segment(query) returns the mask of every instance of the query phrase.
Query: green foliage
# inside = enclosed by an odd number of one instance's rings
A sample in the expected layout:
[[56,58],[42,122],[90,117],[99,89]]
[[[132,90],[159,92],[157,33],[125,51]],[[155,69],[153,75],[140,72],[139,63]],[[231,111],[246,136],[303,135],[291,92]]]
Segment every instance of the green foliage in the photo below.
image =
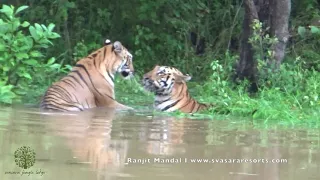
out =
[[319,27],[320,23],[320,12],[319,5],[320,5],[318,1],[310,0],[305,1],[293,1],[291,24],[292,24],[291,30],[292,40],[291,39],[292,44],[289,46],[289,50],[288,52],[296,57],[300,57],[303,61],[302,67],[308,69],[314,69],[318,71],[320,70],[320,65],[319,67],[320,62],[319,55],[320,45],[319,41],[320,35]]
[[50,24],[47,26],[36,23],[32,25],[27,21],[22,22],[18,16],[24,10],[28,8],[28,6],[21,6],[15,10],[14,6],[3,5],[0,13],[0,81],[2,85],[0,93],[3,97],[0,99],[0,103],[12,103],[13,98],[26,95],[26,91],[30,86],[32,84],[39,80],[38,78],[45,78],[43,73],[39,73],[46,71],[52,72],[56,70],[44,62],[43,50],[47,48],[52,44],[51,40],[61,37],[57,33],[53,32],[54,24]]
[[[101,46],[106,38],[108,38],[113,41],[118,40],[122,42],[132,51],[135,56],[135,66],[138,74],[142,74],[144,69],[153,67],[155,61],[162,64],[175,66],[199,79],[205,78],[204,74],[208,73],[210,70],[209,66],[211,62],[210,58],[194,56],[194,48],[190,43],[189,33],[192,31],[196,32],[199,36],[206,38],[207,48],[213,51],[214,56],[220,56],[230,44],[231,38],[237,38],[241,28],[241,19],[242,15],[241,4],[232,0],[228,0],[223,2],[214,2],[199,0],[193,0],[186,3],[181,3],[181,1],[154,1],[138,0],[126,1],[122,0],[118,1],[90,1],[81,0],[77,1],[65,0],[38,0],[36,4],[32,1],[18,1],[23,4],[27,4],[34,10],[23,13],[23,19],[44,24],[55,22],[56,26],[56,30],[63,38],[57,39],[54,48],[48,49],[48,57],[54,56],[60,63],[73,65],[77,59],[87,54],[78,51],[89,52]],[[79,43],[83,44],[85,49],[81,48]],[[206,73],[197,73],[201,70]]]
[[302,38],[306,38],[306,36],[316,36],[320,35],[320,29],[318,27],[314,26],[309,26],[308,28],[301,26],[299,26],[298,29],[298,33],[301,37]]
[[[256,20],[252,25],[253,33],[249,40],[255,52],[254,58],[257,60],[260,82],[259,83],[262,87],[260,92],[254,96],[247,95],[246,88],[249,83],[245,81],[235,88],[233,82],[228,81],[229,76],[232,72],[230,71],[231,64],[222,65],[219,60],[213,60],[211,64],[213,72],[209,79],[202,85],[197,86],[197,91],[204,93],[197,98],[203,101],[215,102],[216,106],[209,111],[209,113],[229,114],[233,116],[242,116],[251,117],[257,120],[264,120],[265,123],[271,121],[278,121],[284,123],[296,123],[305,120],[316,120],[319,114],[320,102],[319,98],[320,90],[319,71],[304,68],[305,59],[299,56],[293,59],[289,55],[278,71],[272,71],[272,66],[274,62],[272,52],[273,46],[277,43],[277,39],[270,37],[262,27],[262,23]],[[305,29],[299,27],[298,31],[301,36],[306,36],[309,32]],[[224,58],[226,62],[234,62],[233,58],[227,54]],[[316,28],[312,28],[310,32],[314,37],[317,32]],[[313,56],[319,56],[315,52]]]
[[8,104],[11,104],[12,103],[12,99],[16,96],[12,91],[13,86],[11,85],[6,85],[6,83],[1,81],[0,82],[0,102]]
[[254,58],[257,62],[257,67],[259,74],[259,85],[263,87],[265,87],[266,84],[265,79],[269,79],[270,75],[274,74],[274,70],[276,65],[276,61],[274,58],[274,50],[273,52],[274,46],[278,43],[278,39],[275,37],[270,37],[270,36],[264,28],[263,30],[263,23],[258,21],[256,18],[251,26],[252,28],[252,35],[249,39],[249,43],[251,44],[254,51]]
[[135,77],[129,80],[125,80],[121,78],[118,76],[116,76],[115,81],[115,93],[116,99],[120,102],[127,104],[136,108],[140,108],[138,107],[144,108],[148,106],[152,106],[154,99],[153,94],[148,92],[144,90],[142,86],[141,87],[140,77],[135,76]]
[[320,89],[320,83],[319,81],[320,73],[316,71],[310,71],[305,69],[301,69],[301,66],[294,67],[286,63],[281,66],[281,71],[273,76],[270,76],[271,87],[263,89],[256,96],[251,96],[245,92],[248,82],[244,81],[241,85],[234,87],[233,83],[228,81],[228,74],[216,60],[214,60],[211,65],[212,69],[214,70],[208,81],[203,84],[197,86],[194,92],[201,92],[201,94],[195,97],[201,101],[208,102],[212,102],[217,105],[206,113],[210,113],[226,114],[237,117],[241,116],[246,117],[250,117],[253,119],[262,121],[266,123],[270,121],[276,121],[287,124],[294,123],[303,122],[306,120],[315,121],[319,114],[320,103],[319,99]]
[[78,42],[74,48],[73,53],[73,57],[75,62],[82,58],[87,56],[89,52],[88,49],[88,47],[83,43],[85,42]]

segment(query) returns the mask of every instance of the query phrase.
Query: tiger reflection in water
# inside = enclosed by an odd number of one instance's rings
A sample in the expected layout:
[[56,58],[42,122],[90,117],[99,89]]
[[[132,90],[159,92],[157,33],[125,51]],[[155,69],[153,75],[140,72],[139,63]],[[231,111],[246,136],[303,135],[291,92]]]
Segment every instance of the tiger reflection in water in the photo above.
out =
[[[178,147],[178,145],[180,145],[184,143],[185,130],[185,124],[187,120],[188,119],[178,119],[171,117],[157,117],[152,121],[158,123],[156,124],[161,124],[159,129],[155,132],[148,132],[148,141],[146,149],[149,154],[158,155],[170,155],[183,154],[187,151],[182,147]],[[150,128],[148,129],[152,129],[154,128]]]
[[106,177],[118,172],[123,168],[127,154],[128,146],[128,142],[125,140],[111,140],[111,134],[112,122],[116,115],[114,110],[110,109],[110,110],[96,108],[86,111],[74,113],[76,115],[66,115],[62,116],[46,117],[51,119],[50,127],[54,133],[66,139],[66,144],[72,151],[74,159],[72,164],[90,164],[90,167],[97,171],[100,176]]

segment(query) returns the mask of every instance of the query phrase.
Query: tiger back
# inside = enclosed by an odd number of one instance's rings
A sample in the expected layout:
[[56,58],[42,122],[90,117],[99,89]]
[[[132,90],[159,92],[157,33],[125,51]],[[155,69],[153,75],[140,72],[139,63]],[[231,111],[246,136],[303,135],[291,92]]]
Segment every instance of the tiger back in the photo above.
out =
[[107,107],[121,109],[133,109],[120,103],[115,100],[114,85],[114,77],[116,73],[120,73],[123,78],[128,79],[133,77],[134,69],[132,60],[133,56],[118,40],[112,44],[110,40],[106,40],[105,45],[101,48],[90,54],[86,57],[78,61],[69,74],[64,77],[59,81],[53,84],[47,89],[40,105],[40,108],[48,110],[61,111],[81,111],[96,107]]
[[144,74],[143,78],[142,83],[146,91],[155,92],[155,98],[154,105],[155,109],[162,111],[167,112],[179,111],[185,113],[194,113],[199,111],[204,110],[212,106],[211,104],[206,104],[200,103],[191,97],[188,91],[186,82],[192,78],[188,74],[184,75],[181,71],[175,68],[167,66],[160,66],[156,65],[153,70],[145,74]]

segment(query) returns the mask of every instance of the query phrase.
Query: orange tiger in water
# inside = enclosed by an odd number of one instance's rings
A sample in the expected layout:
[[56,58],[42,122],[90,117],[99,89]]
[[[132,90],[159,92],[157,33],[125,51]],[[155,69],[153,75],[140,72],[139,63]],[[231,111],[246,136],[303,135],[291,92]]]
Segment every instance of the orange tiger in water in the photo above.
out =
[[77,62],[70,73],[59,81],[51,85],[46,92],[40,105],[40,108],[49,110],[62,111],[82,111],[86,109],[97,107],[108,107],[120,109],[131,109],[133,108],[120,104],[115,100],[114,85],[114,77],[117,72],[121,74],[126,79],[133,77],[134,69],[132,60],[133,56],[119,41],[112,43],[107,39],[104,46]]
[[201,111],[211,107],[211,104],[204,104],[198,102],[190,96],[186,83],[192,78],[188,74],[184,75],[182,72],[175,68],[167,66],[162,66],[156,65],[153,70],[145,74],[144,74],[143,78],[142,83],[146,91],[155,92],[155,98],[154,105],[155,109],[162,111],[169,112],[177,111],[178,110],[184,113],[193,113]]

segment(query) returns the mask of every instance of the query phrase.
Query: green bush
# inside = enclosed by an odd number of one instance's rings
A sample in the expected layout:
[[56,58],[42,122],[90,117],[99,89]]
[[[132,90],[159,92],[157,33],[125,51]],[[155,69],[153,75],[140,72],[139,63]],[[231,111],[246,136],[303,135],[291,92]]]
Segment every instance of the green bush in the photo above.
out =
[[34,93],[36,88],[32,85],[37,84],[41,81],[50,79],[50,73],[56,72],[57,68],[61,68],[59,64],[54,64],[55,58],[50,58],[49,60],[45,60],[45,50],[52,45],[51,40],[61,37],[58,33],[53,32],[54,24],[49,24],[48,26],[37,24],[32,25],[27,21],[22,22],[18,16],[23,11],[29,7],[27,6],[22,6],[16,9],[14,6],[3,5],[0,11],[0,82],[1,86],[0,93],[1,98],[0,103],[12,103],[13,98],[18,101],[22,98],[20,97],[27,95],[28,89]]

